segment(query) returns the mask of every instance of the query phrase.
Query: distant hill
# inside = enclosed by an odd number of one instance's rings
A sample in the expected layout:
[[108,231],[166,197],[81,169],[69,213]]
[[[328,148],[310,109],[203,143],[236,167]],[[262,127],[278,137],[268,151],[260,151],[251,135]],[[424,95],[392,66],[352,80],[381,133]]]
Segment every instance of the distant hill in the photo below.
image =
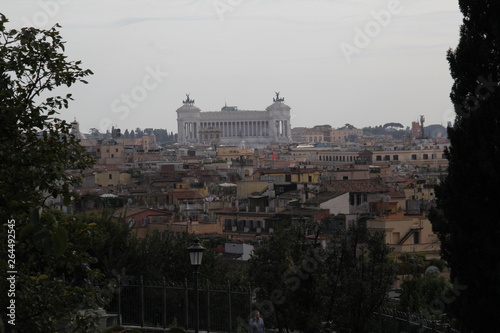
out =
[[[396,139],[401,139],[405,135],[411,135],[411,132],[408,126],[405,130],[402,124],[396,123],[386,123],[388,124],[371,127],[371,126],[363,128],[363,135],[384,135],[388,134],[392,135]],[[425,137],[428,138],[435,138],[439,136],[443,137],[447,137],[447,129],[443,126],[439,124],[433,124],[424,127]]]

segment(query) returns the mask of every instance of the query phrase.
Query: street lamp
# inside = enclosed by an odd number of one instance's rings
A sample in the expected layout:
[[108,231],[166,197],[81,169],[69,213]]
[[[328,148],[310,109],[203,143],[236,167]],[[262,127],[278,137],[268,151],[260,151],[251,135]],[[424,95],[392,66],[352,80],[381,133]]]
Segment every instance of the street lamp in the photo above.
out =
[[188,249],[190,256],[191,264],[195,270],[195,297],[196,301],[195,308],[195,333],[199,333],[199,294],[198,290],[199,286],[198,278],[199,274],[198,270],[201,265],[202,261],[203,253],[205,248],[201,246],[199,238],[195,238],[195,243],[190,247]]

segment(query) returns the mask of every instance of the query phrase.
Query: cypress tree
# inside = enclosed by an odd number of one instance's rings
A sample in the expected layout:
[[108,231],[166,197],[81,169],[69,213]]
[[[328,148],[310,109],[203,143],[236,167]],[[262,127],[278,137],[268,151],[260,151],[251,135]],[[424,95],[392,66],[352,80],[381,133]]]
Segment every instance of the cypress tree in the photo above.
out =
[[439,236],[443,257],[448,263],[451,273],[451,280],[455,284],[454,297],[444,300],[468,332],[499,332],[500,325],[500,215],[497,209],[500,202],[500,45],[500,0],[460,0],[459,5],[464,17],[461,27],[459,45],[453,50],[449,50],[447,56],[454,81],[450,97],[454,105],[456,116],[454,126],[447,129],[451,144],[446,153],[449,163],[448,174],[436,189],[437,201],[437,209],[432,211],[430,217],[434,230]]

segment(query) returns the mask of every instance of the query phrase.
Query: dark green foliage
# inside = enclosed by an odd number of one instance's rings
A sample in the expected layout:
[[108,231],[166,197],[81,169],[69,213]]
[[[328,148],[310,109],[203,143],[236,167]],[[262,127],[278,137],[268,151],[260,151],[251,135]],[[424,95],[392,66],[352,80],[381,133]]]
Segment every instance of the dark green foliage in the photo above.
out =
[[401,286],[402,292],[400,298],[400,302],[398,305],[401,311],[412,313],[418,313],[422,315],[426,315],[428,319],[440,319],[446,308],[449,299],[453,299],[453,287],[449,281],[435,273],[429,273],[427,274],[404,278],[403,282]]
[[[83,212],[91,210],[100,209],[107,211],[112,211],[119,207],[123,207],[124,203],[124,199],[120,197],[111,197],[103,198],[98,195],[88,193],[90,194],[84,194],[78,197],[74,202],[75,211],[76,213]],[[132,174],[132,177],[136,176],[139,171],[135,172],[136,171],[129,170],[128,172]]]
[[399,261],[398,266],[398,275],[418,275],[423,274],[428,265],[425,261],[425,255],[421,254],[417,254],[406,252],[402,252],[398,257]]
[[372,313],[382,306],[387,298],[387,292],[394,281],[396,270],[395,263],[388,258],[392,250],[386,245],[384,233],[368,233],[366,229],[361,227],[354,227],[346,231],[337,233],[331,240],[330,245],[327,249],[326,266],[328,268],[325,292],[330,298],[328,312],[331,316],[328,320],[338,323],[339,327],[349,328],[356,332],[365,332],[370,326]]
[[[166,129],[159,129],[147,128],[144,130],[144,134],[148,134],[149,135],[154,134],[157,143],[160,144],[174,143],[176,140],[176,135],[172,134],[174,133],[172,132],[169,133]],[[135,138],[137,133],[133,131],[135,130],[128,131],[130,130],[126,129],[122,137],[125,138]]]
[[[387,129],[386,123],[385,125],[381,125],[372,127],[371,126],[363,128],[363,135],[367,136],[380,135],[390,135],[395,139],[400,139],[404,136],[412,135],[410,134],[412,133],[408,130],[403,129],[397,130],[391,130]],[[395,123],[388,123],[391,124],[397,124]],[[398,127],[400,126],[396,126],[394,127]]]
[[[395,279],[395,266],[388,256],[391,251],[385,243],[381,234],[371,234],[362,228],[354,228],[343,232],[339,231],[330,237],[324,250],[320,245],[321,224],[297,221],[292,223],[284,221],[256,252],[250,262],[250,278],[255,287],[258,287],[258,301],[256,306],[267,319],[268,324],[273,324],[280,328],[296,329],[306,332],[320,332],[322,323],[331,322],[338,328],[345,327],[361,333],[369,327],[373,312],[384,303],[389,287]],[[315,236],[311,239],[305,238],[306,230]]]
[[115,327],[108,328],[101,332],[102,333],[138,333],[142,332],[140,330],[132,329],[128,329],[122,326],[113,326]]
[[[153,231],[144,238],[137,238],[126,222],[113,220],[107,216],[88,214],[86,215],[77,215],[73,217],[76,221],[86,221],[94,226],[96,232],[92,238],[90,254],[97,259],[92,267],[98,269],[107,278],[116,279],[119,275],[123,278],[138,278],[142,275],[145,280],[161,280],[165,278],[170,281],[183,281],[186,277],[191,278],[193,271],[189,258],[187,248],[193,244],[195,236],[185,233],[175,238],[173,233],[166,233],[162,234],[157,231]],[[200,268],[200,280],[208,279],[214,284],[225,283],[230,275],[225,263],[219,259],[217,254],[210,245],[209,241],[202,240],[202,244],[207,248],[203,257],[203,264]]]
[[64,55],[64,42],[55,27],[49,30],[40,30],[33,28],[24,28],[19,31],[6,29],[7,18],[0,14],[0,122],[1,126],[0,137],[0,215],[3,219],[17,211],[24,212],[43,204],[45,197],[61,195],[68,203],[71,197],[71,185],[78,183],[81,171],[92,164],[92,160],[85,150],[70,133],[71,125],[57,117],[59,110],[67,108],[72,95],[42,98],[42,95],[61,86],[69,87],[76,82],[84,82],[83,78],[91,74],[90,70],[81,70],[79,61],[69,63]]
[[98,129],[96,128],[90,128],[89,133],[88,139],[89,138],[97,139],[101,137],[101,135]]
[[[80,62],[68,62],[63,54],[64,44],[56,26],[48,31],[28,28],[18,31],[5,28],[7,21],[2,15],[0,23],[1,46],[0,51],[0,125],[0,215],[3,221],[15,217],[17,237],[16,254],[18,275],[16,299],[18,310],[17,326],[20,331],[43,332],[56,330],[57,325],[70,325],[75,331],[92,332],[95,327],[95,319],[81,316],[79,310],[94,309],[105,304],[109,280],[119,274],[145,275],[156,279],[167,275],[179,280],[192,271],[187,256],[188,238],[164,243],[156,233],[141,241],[132,236],[127,227],[103,217],[89,216],[66,216],[48,211],[40,215],[38,208],[44,208],[44,198],[61,196],[68,202],[72,195],[71,187],[78,183],[82,171],[94,163],[86,151],[70,133],[71,125],[56,117],[59,111],[68,107],[71,95],[41,98],[59,86],[70,86],[93,73],[80,68]],[[214,262],[214,255],[207,251],[205,264],[211,274],[221,271]],[[1,267],[4,274],[6,255],[2,246]],[[107,201],[106,207],[120,204]],[[5,277],[2,275],[2,291],[5,285]],[[137,133],[140,137],[143,132],[137,129]],[[118,137],[118,131],[114,130],[113,134]],[[92,131],[98,137],[98,131]]]
[[[189,281],[193,281],[193,268],[190,263],[187,248],[193,244],[194,235],[184,234],[180,237],[174,238],[171,233],[164,236],[157,232],[153,232],[143,239],[138,239],[126,223],[113,220],[108,216],[94,214],[78,215],[64,215],[60,212],[46,210],[37,223],[29,224],[21,231],[17,248],[18,271],[22,272],[17,281],[18,291],[16,297],[17,304],[20,309],[18,316],[20,332],[41,332],[54,331],[58,324],[71,325],[75,332],[94,332],[98,319],[91,316],[87,318],[79,317],[79,310],[105,307],[112,298],[116,296],[118,275],[123,281],[138,280],[142,275],[145,280],[163,280],[181,282],[187,277]],[[200,281],[210,280],[212,284],[222,284],[231,279],[232,284],[244,283],[233,276],[227,266],[208,245],[203,243],[206,248],[200,270]],[[162,295],[155,292],[148,299],[158,299]]]
[[[313,253],[316,243],[305,238],[305,226],[300,222],[287,225],[283,221],[273,235],[266,239],[263,246],[255,249],[254,256],[250,261],[249,277],[254,287],[259,288],[258,298],[262,304],[259,309],[264,318],[269,317],[266,321],[269,327],[274,319],[277,327],[299,328],[300,326],[315,325],[307,321],[317,322],[317,318],[305,316],[299,313],[303,311],[313,314],[312,309],[319,301],[315,298],[321,296],[313,294],[311,289],[315,285],[314,277],[307,273],[302,274],[301,267],[302,261],[309,257],[314,258]],[[305,297],[301,305],[293,307],[294,302]],[[299,315],[302,321],[291,321],[291,318],[298,318]],[[262,307],[269,303],[267,308]]]
[[[17,311],[16,328],[19,332],[52,332],[60,325],[69,326],[76,332],[93,332],[95,327],[95,318],[83,316],[80,309],[94,309],[103,304],[103,297],[94,288],[90,280],[98,278],[98,272],[87,268],[86,264],[92,260],[87,251],[89,242],[79,243],[87,235],[88,225],[76,224],[59,214],[46,211],[42,214],[46,199],[50,197],[61,197],[67,205],[73,196],[72,186],[79,183],[82,171],[93,164],[91,157],[70,132],[72,125],[56,117],[61,110],[68,108],[71,94],[63,96],[50,96],[50,92],[59,88],[69,87],[78,82],[86,83],[84,78],[93,73],[89,70],[82,69],[79,61],[68,61],[64,53],[64,43],[57,29],[58,25],[48,30],[25,28],[18,30],[6,28],[8,20],[0,13],[0,212],[2,243],[0,250],[0,290],[5,291],[6,271],[6,221],[15,219],[15,268],[17,272],[15,298]],[[0,299],[1,306],[5,309],[8,301],[4,294]],[[0,319],[6,324],[5,310]]]
[[18,241],[16,249],[17,287],[16,294],[17,314],[16,327],[19,332],[50,332],[61,326],[69,326],[75,332],[94,332],[97,326],[97,316],[84,317],[80,311],[87,310],[94,310],[104,305],[111,295],[107,292],[108,288],[99,271],[91,267],[96,260],[90,253],[95,245],[95,239],[100,237],[93,223],[82,222],[70,216],[65,216],[58,212],[45,211],[36,222],[27,224],[18,235]]
[[386,129],[388,127],[400,128],[404,128],[404,127],[401,123],[389,122],[391,123],[387,123],[383,125],[383,128]]
[[460,40],[456,49],[448,51],[448,58],[451,74],[454,80],[451,96],[457,114],[454,126],[447,131],[452,145],[446,153],[449,160],[448,174],[442,183],[436,190],[438,201],[438,210],[433,211],[430,217],[435,232],[439,235],[443,257],[450,267],[452,280],[465,288],[451,305],[453,312],[466,328],[475,332],[496,332],[500,326],[499,305],[500,291],[500,227],[497,208],[500,201],[500,174],[497,169],[500,164],[500,89],[498,82],[500,78],[500,2],[492,0],[472,1],[459,1],[464,18],[460,31]]

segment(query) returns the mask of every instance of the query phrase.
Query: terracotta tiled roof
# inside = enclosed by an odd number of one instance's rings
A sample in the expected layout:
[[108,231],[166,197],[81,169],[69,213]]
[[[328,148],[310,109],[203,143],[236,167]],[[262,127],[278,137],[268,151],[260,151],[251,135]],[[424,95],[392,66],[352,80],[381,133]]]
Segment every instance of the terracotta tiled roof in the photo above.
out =
[[[274,168],[270,169],[260,168],[262,169],[258,169],[253,173],[262,174],[289,174],[287,173],[294,174],[298,174],[300,169],[296,168],[285,169],[283,168]],[[301,168],[300,171],[301,174],[308,173],[318,172],[320,170],[317,168]]]
[[413,179],[407,179],[403,184],[403,186],[409,186],[415,183],[416,181]]
[[405,183],[407,180],[407,178],[400,176],[395,175],[393,176],[389,176],[385,177],[385,183]]
[[324,183],[330,191],[334,191],[341,192],[339,191],[358,193],[383,193],[388,192],[387,187],[376,180],[332,180]]
[[122,217],[127,218],[146,211],[148,212],[150,216],[162,216],[169,215],[172,213],[167,210],[159,210],[146,208],[134,207],[125,207],[123,208],[118,209],[113,213],[113,217],[117,218]]
[[406,198],[406,197],[405,193],[399,191],[392,187],[388,187],[389,192],[386,194],[388,195],[392,198]]

